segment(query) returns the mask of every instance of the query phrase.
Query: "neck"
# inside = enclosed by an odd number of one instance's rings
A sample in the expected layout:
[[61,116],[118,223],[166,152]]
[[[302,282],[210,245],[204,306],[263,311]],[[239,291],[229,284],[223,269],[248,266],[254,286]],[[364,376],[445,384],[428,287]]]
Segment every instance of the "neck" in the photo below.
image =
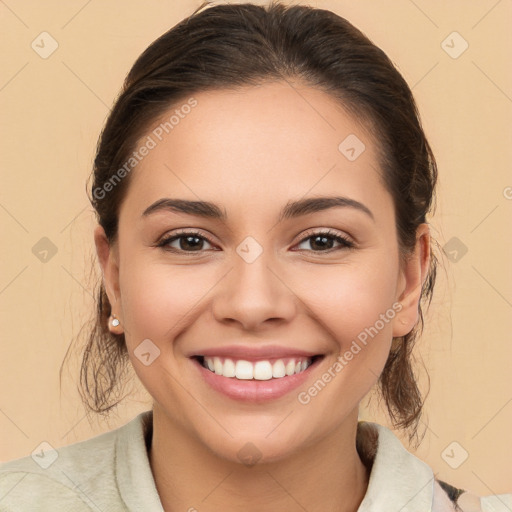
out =
[[199,439],[172,422],[156,403],[153,412],[153,434],[149,457],[156,485],[164,510],[170,512],[181,510],[207,512],[222,510],[253,512],[264,510],[268,512],[288,511],[294,512],[335,510],[339,512],[356,512],[366,492],[369,475],[356,450],[357,410],[332,434],[278,462],[262,463],[250,466],[221,458],[208,449]]

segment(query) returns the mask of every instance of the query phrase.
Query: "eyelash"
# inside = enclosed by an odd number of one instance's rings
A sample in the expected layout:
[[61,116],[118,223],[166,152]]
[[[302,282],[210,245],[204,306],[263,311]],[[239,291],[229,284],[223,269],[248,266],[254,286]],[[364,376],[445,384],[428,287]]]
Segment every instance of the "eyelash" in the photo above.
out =
[[[306,250],[309,252],[320,253],[329,253],[343,249],[353,249],[355,246],[353,242],[347,238],[329,229],[326,230],[310,232],[303,238],[299,241],[297,245],[315,237],[324,236],[332,239],[340,243],[343,247],[333,248],[323,251]],[[212,245],[216,244],[206,236],[196,231],[181,231],[162,239],[157,245],[167,251],[187,254],[200,253],[205,251],[187,251],[179,249],[167,247],[165,246],[170,243],[181,238],[190,237],[196,237],[205,240]],[[299,249],[300,252],[306,249]]]

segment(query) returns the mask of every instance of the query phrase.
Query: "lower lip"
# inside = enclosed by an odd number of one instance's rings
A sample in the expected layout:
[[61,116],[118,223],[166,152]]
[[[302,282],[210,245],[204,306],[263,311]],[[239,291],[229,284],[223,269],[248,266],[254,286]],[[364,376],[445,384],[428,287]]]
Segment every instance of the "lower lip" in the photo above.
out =
[[196,359],[191,360],[199,370],[202,377],[210,387],[219,392],[232,399],[252,403],[264,402],[277,399],[284,396],[300,386],[307,380],[311,373],[319,364],[323,358],[317,358],[306,370],[294,375],[278,378],[266,380],[241,380],[234,378],[230,378],[219,375],[202,366],[200,362]]

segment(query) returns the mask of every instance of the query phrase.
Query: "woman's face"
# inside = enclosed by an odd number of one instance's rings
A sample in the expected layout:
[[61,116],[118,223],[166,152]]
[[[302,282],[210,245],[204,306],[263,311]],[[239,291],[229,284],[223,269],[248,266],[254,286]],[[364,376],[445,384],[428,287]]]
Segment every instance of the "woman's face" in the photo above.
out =
[[[122,327],[133,367],[168,423],[218,455],[233,461],[260,457],[267,461],[276,460],[341,432],[357,420],[358,404],[377,380],[385,364],[393,337],[408,333],[417,319],[417,306],[427,236],[422,236],[423,248],[408,264],[400,266],[393,202],[380,179],[376,145],[365,130],[325,93],[303,86],[279,82],[233,92],[225,90],[192,95],[197,103],[193,108],[172,107],[139,142],[150,148],[132,172],[129,188],[120,210],[118,245],[108,248],[101,228],[96,229],[96,241],[110,301]],[[161,200],[209,203],[186,206],[186,212]],[[180,232],[193,234],[158,245]],[[201,362],[213,365],[214,371],[202,366]],[[172,124],[163,125],[174,114]]]

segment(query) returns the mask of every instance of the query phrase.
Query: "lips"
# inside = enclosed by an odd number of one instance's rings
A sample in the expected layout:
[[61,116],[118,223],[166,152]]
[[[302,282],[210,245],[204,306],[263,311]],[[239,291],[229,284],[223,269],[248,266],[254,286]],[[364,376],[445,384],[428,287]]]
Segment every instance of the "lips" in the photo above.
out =
[[275,345],[260,346],[234,345],[221,347],[200,349],[188,355],[188,357],[211,357],[230,358],[236,360],[245,360],[250,361],[269,360],[298,358],[311,358],[323,355],[322,353],[303,350],[287,347]]
[[279,398],[289,393],[305,382],[325,357],[325,353],[311,351],[280,345],[238,345],[219,347],[211,347],[195,350],[186,355],[193,362],[207,386],[234,400],[258,403]]
[[[215,372],[215,363],[213,371],[203,364],[207,358],[199,356],[189,357],[202,380],[209,388],[230,399],[250,403],[262,403],[278,399],[287,395],[300,386],[305,384],[312,376],[325,357],[320,355],[309,359],[304,357],[301,363],[297,363],[293,374],[273,377],[274,368],[272,366],[272,377],[270,374],[269,361],[258,359],[255,363],[251,363],[245,359],[239,359],[238,363],[242,362],[241,368],[235,368],[235,375],[231,377],[224,375],[226,371],[225,362],[220,363],[220,358],[216,356],[212,359],[217,360],[217,369],[220,373]],[[256,368],[259,365],[266,368]],[[239,369],[242,373],[237,375]],[[282,369],[278,375],[282,375]]]
[[274,378],[282,378],[305,370],[317,359],[323,355],[321,354],[275,345],[262,347],[236,345],[217,348],[209,348],[204,350],[199,354],[195,354],[191,357],[199,362],[202,366],[218,375],[243,380],[268,380]]

